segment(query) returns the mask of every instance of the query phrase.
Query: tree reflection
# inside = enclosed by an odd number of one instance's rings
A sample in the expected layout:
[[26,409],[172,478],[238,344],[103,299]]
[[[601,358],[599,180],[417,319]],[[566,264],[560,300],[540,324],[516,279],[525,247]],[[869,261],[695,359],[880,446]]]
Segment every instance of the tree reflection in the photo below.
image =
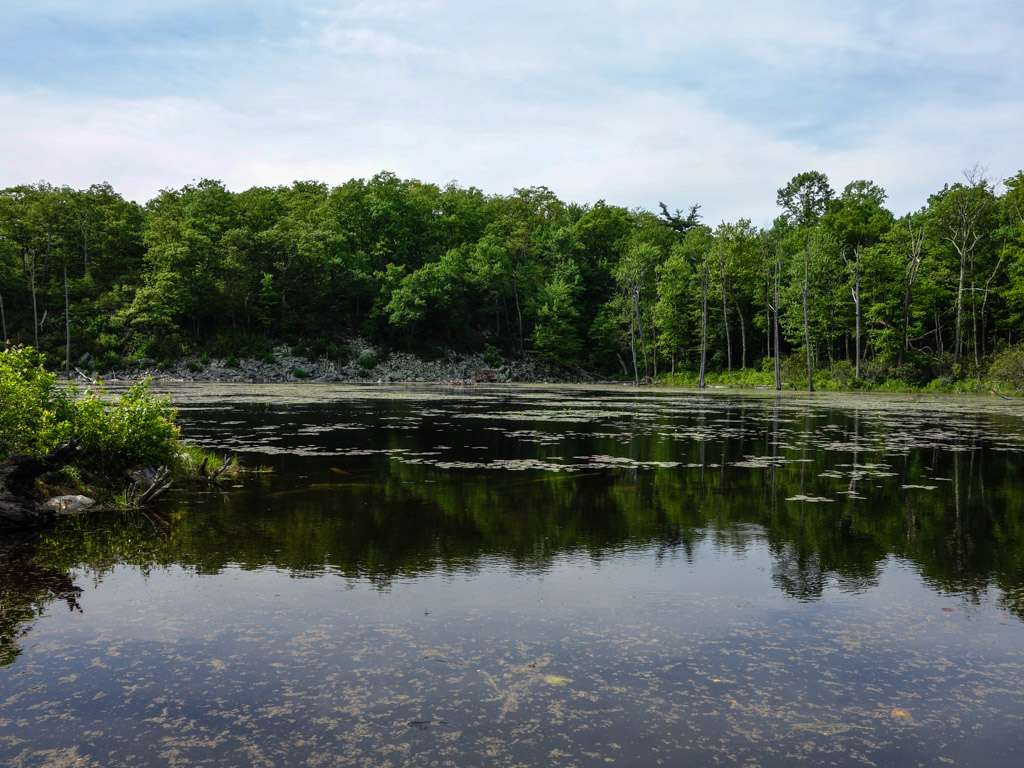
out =
[[[999,588],[1001,605],[1024,619],[1024,524],[1017,510],[1024,507],[1019,463],[969,443],[954,451],[912,450],[897,458],[896,478],[871,479],[856,469],[884,459],[864,441],[862,416],[854,411],[840,433],[853,447],[848,454],[794,447],[794,435],[814,430],[812,422],[788,422],[778,407],[761,414],[762,435],[716,440],[693,439],[672,444],[655,435],[633,435],[627,451],[639,460],[673,460],[689,466],[566,473],[449,469],[373,456],[349,460],[339,473],[336,459],[303,458],[301,474],[293,470],[294,457],[282,457],[278,473],[256,477],[228,493],[196,496],[183,493],[164,502],[157,526],[150,517],[102,515],[66,520],[38,538],[9,541],[0,548],[0,663],[10,663],[17,654],[16,642],[48,603],[59,600],[76,609],[78,592],[68,574],[79,568],[99,577],[121,562],[145,569],[175,564],[213,575],[230,564],[252,569],[271,565],[301,575],[336,574],[387,589],[396,579],[437,572],[452,573],[478,569],[487,558],[499,558],[519,570],[547,570],[557,557],[580,552],[599,562],[629,549],[648,551],[655,558],[681,556],[692,562],[700,557],[702,543],[739,554],[761,542],[772,555],[771,582],[792,599],[817,600],[830,589],[861,592],[876,585],[888,557],[910,561],[931,588],[977,600],[992,586]],[[827,480],[852,492],[827,504],[790,501],[799,493],[811,494]],[[610,454],[621,446],[596,435],[581,450]],[[926,469],[940,486],[934,491],[904,488]],[[728,424],[746,436],[746,414]],[[764,464],[736,466],[751,451]]]

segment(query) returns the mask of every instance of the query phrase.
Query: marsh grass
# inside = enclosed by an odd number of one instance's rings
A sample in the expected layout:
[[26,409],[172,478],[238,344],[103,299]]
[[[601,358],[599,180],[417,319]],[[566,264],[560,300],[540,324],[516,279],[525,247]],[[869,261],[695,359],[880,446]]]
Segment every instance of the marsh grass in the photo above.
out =
[[185,481],[196,480],[215,480],[221,478],[236,478],[242,471],[241,466],[233,456],[218,454],[193,443],[182,442],[179,447],[173,471],[176,479]]
[[[842,371],[830,370],[817,370],[814,375],[815,390],[825,392],[855,391],[897,393],[981,394],[996,392],[1003,395],[1023,396],[1024,391],[1013,388],[1005,381],[995,379],[939,377],[923,385],[916,384],[900,378],[887,378],[883,380],[853,379]],[[770,371],[747,368],[729,372],[710,372],[706,374],[706,386],[741,389],[774,389],[774,377]],[[680,387],[698,387],[698,373],[686,371],[659,376],[655,381],[657,385]],[[806,388],[805,379],[796,380],[783,376],[783,391],[801,391]]]

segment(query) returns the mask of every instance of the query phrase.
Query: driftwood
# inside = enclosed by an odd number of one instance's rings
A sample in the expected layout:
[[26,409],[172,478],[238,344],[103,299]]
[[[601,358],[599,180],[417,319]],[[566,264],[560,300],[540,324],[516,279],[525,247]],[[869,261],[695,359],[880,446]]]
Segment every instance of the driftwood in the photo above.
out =
[[201,478],[212,484],[218,481],[224,473],[233,467],[235,459],[229,455],[225,455],[218,469],[210,471],[208,467],[209,461],[209,456],[205,456],[196,471],[197,475]]
[[54,511],[44,508],[41,497],[36,487],[36,480],[43,475],[57,470],[68,464],[79,451],[78,442],[72,441],[56,448],[44,457],[14,456],[0,464],[0,529],[24,528],[45,523],[54,517]]
[[126,489],[124,502],[127,509],[140,509],[154,500],[171,486],[172,480],[170,470],[166,467],[162,467],[154,473],[150,469],[133,475],[135,481]]

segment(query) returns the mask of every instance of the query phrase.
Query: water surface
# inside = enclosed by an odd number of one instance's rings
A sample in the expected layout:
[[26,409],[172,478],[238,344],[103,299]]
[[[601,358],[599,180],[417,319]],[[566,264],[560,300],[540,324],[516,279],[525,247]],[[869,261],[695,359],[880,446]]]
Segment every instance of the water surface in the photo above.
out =
[[1004,401],[871,396],[774,397],[568,388],[372,388],[291,385],[180,387],[172,391],[188,438],[238,453],[255,472],[215,490],[177,490],[150,513],[68,520],[48,532],[0,541],[0,763],[16,765],[454,765],[929,765],[1018,766],[1024,763],[1024,422],[1021,405]]

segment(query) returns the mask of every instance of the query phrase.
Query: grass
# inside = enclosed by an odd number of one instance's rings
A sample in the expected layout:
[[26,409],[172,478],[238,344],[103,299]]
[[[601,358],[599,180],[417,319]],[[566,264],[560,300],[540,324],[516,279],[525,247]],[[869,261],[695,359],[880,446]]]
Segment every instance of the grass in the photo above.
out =
[[175,465],[173,469],[176,479],[184,480],[223,477],[236,477],[241,471],[238,462],[233,457],[218,454],[193,443],[182,442],[179,447]]
[[[865,391],[897,393],[987,394],[993,392],[1008,396],[1012,395],[1021,396],[1024,392],[1016,391],[986,380],[977,378],[966,378],[962,379],[942,378],[936,379],[923,386],[899,379],[886,379],[881,381],[838,379],[827,370],[818,370],[814,376],[815,391]],[[742,389],[774,389],[774,372],[748,368],[725,372],[707,372],[705,378],[706,386]],[[655,380],[656,384],[666,386],[697,387],[699,379],[698,372],[685,371],[660,376]],[[806,391],[806,380],[799,381],[783,380],[783,389],[789,391]]]

